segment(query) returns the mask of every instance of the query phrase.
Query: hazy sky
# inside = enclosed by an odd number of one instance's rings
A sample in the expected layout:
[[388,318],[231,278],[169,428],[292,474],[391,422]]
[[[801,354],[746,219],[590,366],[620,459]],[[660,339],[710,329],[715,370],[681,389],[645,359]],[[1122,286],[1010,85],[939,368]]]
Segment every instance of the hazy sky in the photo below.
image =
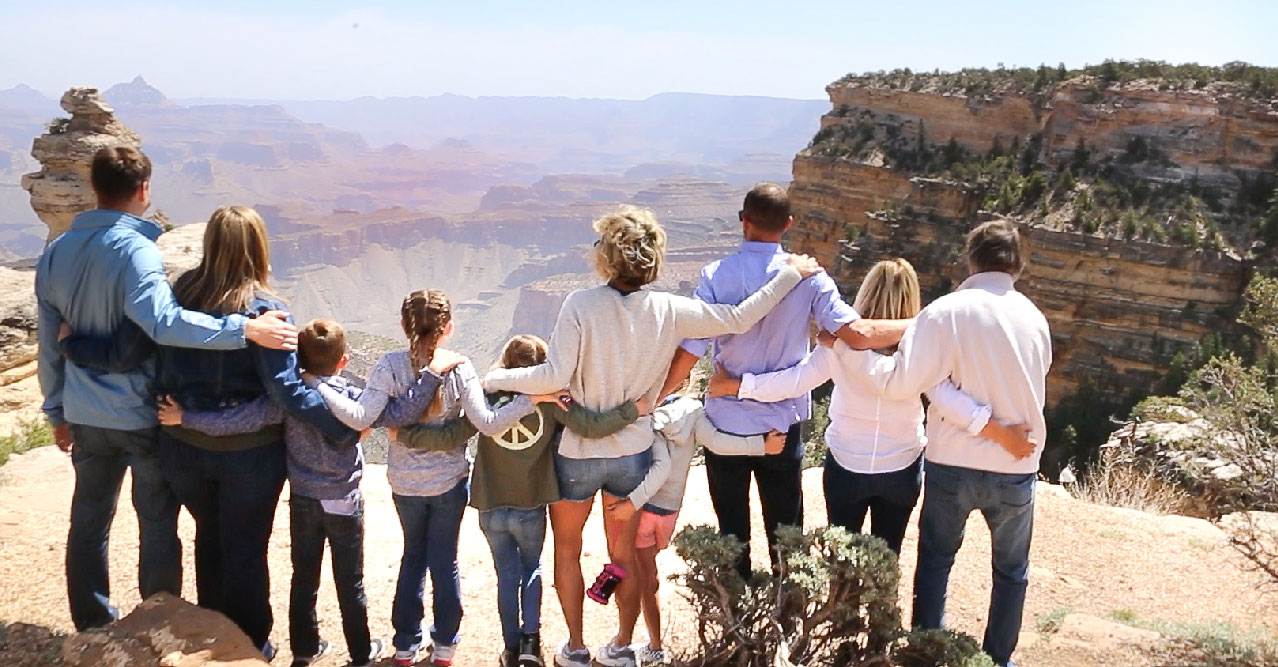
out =
[[31,2],[0,0],[0,18],[7,27],[0,43],[0,88],[25,82],[53,96],[72,85],[106,86],[141,74],[171,97],[227,97],[292,99],[344,99],[354,97],[456,94],[642,98],[664,90],[822,99],[825,85],[847,72],[899,67],[925,69],[975,66],[1097,63],[1106,58],[1146,58],[1219,64],[1233,59],[1278,66],[1278,3],[1271,0],[1067,0],[1062,2],[961,0],[775,2],[679,0],[675,2],[411,0],[362,3],[331,0],[223,0],[213,3],[144,0]]

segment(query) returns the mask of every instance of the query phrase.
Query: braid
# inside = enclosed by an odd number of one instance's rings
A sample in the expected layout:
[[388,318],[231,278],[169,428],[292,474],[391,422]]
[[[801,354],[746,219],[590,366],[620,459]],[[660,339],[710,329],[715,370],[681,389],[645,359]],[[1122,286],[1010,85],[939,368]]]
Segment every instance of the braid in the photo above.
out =
[[[452,317],[451,304],[445,293],[439,290],[418,290],[405,297],[401,307],[401,320],[403,329],[409,343],[409,352],[414,371],[419,371],[429,365]],[[438,391],[427,414],[438,413],[442,408],[442,399]]]

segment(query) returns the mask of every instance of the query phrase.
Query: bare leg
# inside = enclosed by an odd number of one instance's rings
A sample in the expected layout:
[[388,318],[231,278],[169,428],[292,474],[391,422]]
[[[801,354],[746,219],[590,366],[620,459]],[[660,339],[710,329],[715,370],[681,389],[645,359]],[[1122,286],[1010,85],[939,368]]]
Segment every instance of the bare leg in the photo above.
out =
[[639,582],[641,589],[641,607],[649,637],[648,646],[656,651],[662,649],[661,619],[658,596],[658,592],[660,584],[656,561],[658,550],[655,545],[637,550],[637,560],[639,568]]
[[604,522],[611,561],[625,568],[626,576],[617,587],[615,595],[619,613],[619,626],[614,645],[625,647],[632,642],[634,629],[640,613],[640,600],[639,571],[634,544],[641,515],[637,510],[628,521],[622,522],[615,521],[605,513]]
[[550,504],[549,513],[554,539],[554,561],[555,579],[554,584],[569,631],[568,645],[570,649],[585,648],[583,632],[583,612],[585,587],[581,568],[582,534],[593,504],[593,498],[582,502],[562,501]]

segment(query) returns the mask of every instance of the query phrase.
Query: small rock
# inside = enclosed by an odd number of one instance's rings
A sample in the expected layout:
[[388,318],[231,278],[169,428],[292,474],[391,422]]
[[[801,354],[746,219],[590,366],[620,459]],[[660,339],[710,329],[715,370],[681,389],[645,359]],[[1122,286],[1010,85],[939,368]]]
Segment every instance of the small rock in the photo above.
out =
[[1160,633],[1133,627],[1087,614],[1075,613],[1066,616],[1053,641],[1080,642],[1098,649],[1115,649],[1123,647],[1150,647],[1163,638]]

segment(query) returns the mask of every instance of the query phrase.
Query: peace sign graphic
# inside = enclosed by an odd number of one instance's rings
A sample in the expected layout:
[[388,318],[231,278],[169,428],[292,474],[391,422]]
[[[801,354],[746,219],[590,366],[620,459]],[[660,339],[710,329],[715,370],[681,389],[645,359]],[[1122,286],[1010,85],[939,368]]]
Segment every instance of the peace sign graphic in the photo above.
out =
[[535,431],[526,427],[522,421],[517,423],[506,431],[493,439],[500,445],[505,448],[513,450],[520,450],[529,448],[542,437],[545,425],[543,416],[540,409],[531,414],[536,416],[537,420]]

